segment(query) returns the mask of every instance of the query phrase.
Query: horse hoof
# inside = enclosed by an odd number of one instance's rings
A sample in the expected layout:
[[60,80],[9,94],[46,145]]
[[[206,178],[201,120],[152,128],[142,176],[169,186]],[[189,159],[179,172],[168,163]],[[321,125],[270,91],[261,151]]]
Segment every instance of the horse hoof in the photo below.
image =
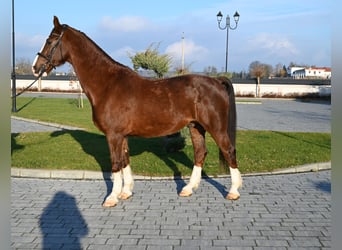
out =
[[120,199],[125,200],[129,199],[132,195],[133,194],[122,193],[117,197]]
[[226,197],[226,199],[231,200],[237,200],[241,197],[240,196],[239,194],[229,193]]
[[192,195],[192,192],[186,190],[182,190],[179,194],[180,197],[188,197]]
[[117,205],[117,201],[110,199],[107,200],[106,199],[102,206],[105,207],[115,207]]

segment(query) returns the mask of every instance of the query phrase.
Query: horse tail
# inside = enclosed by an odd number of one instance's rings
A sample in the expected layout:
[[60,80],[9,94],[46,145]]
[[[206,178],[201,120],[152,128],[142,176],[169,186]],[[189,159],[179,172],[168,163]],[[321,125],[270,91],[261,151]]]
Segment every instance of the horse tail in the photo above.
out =
[[[228,94],[229,107],[228,110],[228,122],[227,133],[231,143],[234,148],[235,148],[236,142],[236,134],[237,122],[236,107],[234,90],[232,82],[226,77],[218,77],[221,82],[225,87]],[[220,149],[219,154],[220,168],[223,169],[228,172],[229,171],[229,167],[227,162],[224,157],[222,152]]]

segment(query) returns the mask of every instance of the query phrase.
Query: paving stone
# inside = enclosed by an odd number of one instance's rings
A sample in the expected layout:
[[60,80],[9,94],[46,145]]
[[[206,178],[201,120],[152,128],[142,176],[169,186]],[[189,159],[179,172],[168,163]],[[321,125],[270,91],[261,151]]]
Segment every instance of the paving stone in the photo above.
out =
[[[143,180],[136,181],[133,197],[127,201],[120,201],[115,208],[103,208],[101,205],[107,192],[107,188],[104,180],[79,180],[12,178],[11,236],[13,249],[60,247],[65,249],[74,247],[84,249],[177,249],[297,249],[305,248],[320,249],[331,247],[331,193],[316,183],[330,182],[331,170],[279,176],[257,176],[245,177],[240,200],[232,202],[224,199],[214,182],[223,185],[228,182],[227,178],[216,178],[211,181],[202,181],[198,190],[191,197],[183,198],[177,195],[177,182],[173,180],[163,180],[159,181]],[[263,190],[261,196],[250,190]]]

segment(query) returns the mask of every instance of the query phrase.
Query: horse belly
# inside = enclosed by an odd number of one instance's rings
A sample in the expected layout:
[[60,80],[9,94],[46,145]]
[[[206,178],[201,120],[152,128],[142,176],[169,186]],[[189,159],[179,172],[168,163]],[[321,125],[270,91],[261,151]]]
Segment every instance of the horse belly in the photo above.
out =
[[152,106],[149,106],[143,109],[137,110],[133,116],[130,125],[131,135],[145,137],[156,137],[168,135],[177,132],[192,121],[192,116],[190,110],[179,110],[175,107],[171,107],[167,105],[156,105]]
[[177,132],[190,123],[190,120],[184,119],[156,119],[146,118],[138,122],[135,122],[133,127],[131,129],[130,135],[136,136],[147,137],[145,138],[151,137],[155,137],[164,136],[175,133]]

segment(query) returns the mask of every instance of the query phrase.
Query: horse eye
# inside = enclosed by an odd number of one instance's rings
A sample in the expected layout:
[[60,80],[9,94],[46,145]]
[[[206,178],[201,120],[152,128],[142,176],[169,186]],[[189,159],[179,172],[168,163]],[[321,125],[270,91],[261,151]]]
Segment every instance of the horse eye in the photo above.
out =
[[51,41],[47,39],[46,42],[47,45],[51,45],[53,43]]

